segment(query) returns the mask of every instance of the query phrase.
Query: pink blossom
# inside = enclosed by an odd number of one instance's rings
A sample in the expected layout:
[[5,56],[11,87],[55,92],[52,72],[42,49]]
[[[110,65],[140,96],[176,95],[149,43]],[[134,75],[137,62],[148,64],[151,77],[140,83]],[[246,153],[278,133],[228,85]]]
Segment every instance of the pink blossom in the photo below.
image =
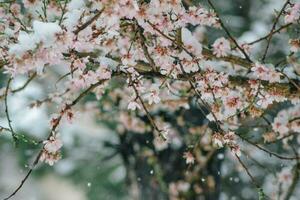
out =
[[272,83],[275,82],[279,82],[280,80],[280,73],[275,70],[274,66],[271,65],[267,66],[259,63],[255,63],[255,64],[251,69],[252,72],[253,70],[253,76],[258,79],[268,81]]
[[214,51],[213,50],[214,55],[216,55],[218,57],[222,57],[227,56],[231,49],[230,44],[230,42],[223,37],[221,37],[216,40],[212,46]]
[[183,156],[184,159],[185,157],[186,163],[187,164],[194,164],[195,160],[195,158],[191,152],[189,151],[187,152],[185,152]]
[[222,148],[223,147],[225,142],[224,143],[224,139],[223,136],[219,133],[215,133],[212,137],[213,144],[219,148]]
[[81,59],[77,59],[75,60],[74,60],[73,64],[74,68],[77,68],[81,70],[84,70],[86,67],[85,63],[80,60]]
[[190,50],[194,55],[198,57],[202,55],[202,46],[199,42],[192,34],[187,28],[182,28],[182,41],[186,48]]
[[151,106],[154,102],[154,104],[158,104],[160,101],[161,100],[159,96],[159,88],[157,86],[153,86],[148,93],[145,94],[144,97],[148,102]]
[[289,41],[290,47],[290,51],[296,53],[300,50],[300,40],[298,39],[290,39]]
[[43,162],[44,162],[50,165],[51,166],[52,166],[58,161],[61,159],[61,156],[59,152],[51,153],[47,151],[43,150],[41,155],[40,157],[40,161]]
[[47,152],[52,153],[54,153],[60,150],[60,149],[63,145],[62,141],[59,139],[57,134],[54,136],[52,136],[48,139],[50,140],[46,140],[42,143],[44,143],[44,148]]
[[230,146],[230,147],[232,154],[237,156],[240,157],[241,155],[241,151],[239,146],[235,144],[233,145]]
[[293,23],[297,21],[300,17],[300,3],[295,3],[291,8],[287,10],[287,14],[285,16],[285,23]]

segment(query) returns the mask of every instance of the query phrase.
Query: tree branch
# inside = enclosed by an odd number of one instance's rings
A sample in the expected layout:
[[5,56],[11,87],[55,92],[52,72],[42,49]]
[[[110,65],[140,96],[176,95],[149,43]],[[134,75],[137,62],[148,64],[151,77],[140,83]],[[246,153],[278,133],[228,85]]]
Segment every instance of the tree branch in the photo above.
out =
[[[8,197],[4,198],[4,200],[7,200],[11,198],[17,194],[19,190],[23,187],[24,183],[26,182],[30,175],[33,171],[36,165],[38,164],[44,148],[44,145],[43,147],[39,152],[32,165],[27,173],[19,185]],[[75,99],[69,104],[66,105],[66,108],[70,108],[77,104],[81,99],[87,95],[87,94],[98,86],[104,83],[107,80],[102,80],[92,85],[85,90]],[[64,114],[62,111],[57,119],[57,122],[53,125],[51,130],[47,138],[47,140],[49,140],[53,133],[55,131],[59,124]]]

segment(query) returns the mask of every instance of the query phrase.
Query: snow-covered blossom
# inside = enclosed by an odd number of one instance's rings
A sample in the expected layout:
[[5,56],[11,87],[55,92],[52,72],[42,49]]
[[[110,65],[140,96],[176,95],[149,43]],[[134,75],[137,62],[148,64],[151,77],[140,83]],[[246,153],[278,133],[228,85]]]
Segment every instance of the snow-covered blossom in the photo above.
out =
[[55,41],[55,35],[62,31],[60,27],[57,23],[45,22],[41,22],[36,20],[34,21],[33,22],[33,33],[28,33],[21,31],[19,34],[18,39],[18,43],[10,46],[9,52],[18,56],[20,56],[24,53],[29,50],[34,50],[40,42],[42,42],[44,47],[48,47],[52,45]]
[[168,149],[168,142],[165,141],[162,137],[158,136],[156,136],[153,141],[154,146],[157,151],[161,151],[166,149],[167,147]]
[[[252,30],[242,34],[237,40],[248,40],[241,46],[248,54],[253,43],[253,65],[236,49],[231,48],[231,40],[223,37],[217,39],[211,44],[212,38],[220,33],[220,20],[217,13],[200,5],[189,5],[189,1],[175,0],[104,0],[100,1],[84,0],[71,0],[61,4],[56,1],[47,1],[43,2],[35,0],[18,0],[0,8],[0,65],[5,80],[12,76],[12,85],[7,86],[9,96],[19,89],[14,85],[20,75],[30,79],[24,86],[45,83],[49,86],[43,90],[43,94],[51,91],[51,94],[45,94],[45,99],[37,100],[33,105],[51,104],[49,108],[63,107],[58,113],[52,116],[50,126],[54,129],[66,121],[72,122],[77,108],[82,112],[87,112],[105,120],[112,120],[116,125],[115,131],[128,139],[136,138],[144,143],[133,144],[133,150],[138,152],[146,160],[150,157],[179,150],[179,158],[191,168],[192,172],[184,175],[185,181],[178,181],[176,177],[169,187],[171,199],[185,198],[181,192],[189,194],[189,189],[194,189],[201,197],[203,190],[192,177],[201,168],[205,157],[216,148],[226,148],[235,156],[241,156],[241,150],[236,135],[248,125],[262,131],[259,135],[268,143],[280,139],[288,140],[294,138],[300,131],[300,113],[298,88],[300,69],[298,54],[300,49],[299,38],[294,34],[299,18],[300,4],[290,2],[282,13],[285,17],[285,25],[274,29],[276,35],[291,36],[295,38],[279,37],[289,41],[290,53],[284,58],[271,58],[272,55],[282,56],[288,49],[271,48],[284,43],[274,42],[266,53],[266,59],[274,64],[266,64],[258,59],[260,44],[267,36],[252,39]],[[61,158],[61,149],[63,145],[58,134],[52,133],[50,137],[44,141],[39,160],[52,165]],[[290,107],[280,111],[269,124],[278,106],[278,102]],[[283,183],[291,178],[286,170],[278,179]],[[0,89],[0,101],[5,95],[6,87]],[[214,187],[215,182],[206,180],[202,183]],[[93,104],[92,109],[77,104]],[[213,130],[210,124],[217,124],[217,129]],[[288,33],[281,31],[289,25]],[[196,163],[196,158],[200,167],[189,165]],[[249,150],[245,141],[245,152]],[[263,118],[268,122],[258,121]]]
[[169,140],[170,133],[170,129],[169,125],[165,125],[161,131],[160,130],[160,135],[163,139],[167,141],[168,140]]
[[200,43],[192,34],[187,28],[182,28],[181,33],[182,37],[182,41],[185,47],[193,53],[193,55],[197,56],[198,57],[202,55],[202,45]]
[[230,42],[228,40],[223,37],[219,38],[213,43],[212,48],[213,46],[213,51],[214,55],[216,55],[218,57],[222,57],[227,56],[231,49],[230,44]]

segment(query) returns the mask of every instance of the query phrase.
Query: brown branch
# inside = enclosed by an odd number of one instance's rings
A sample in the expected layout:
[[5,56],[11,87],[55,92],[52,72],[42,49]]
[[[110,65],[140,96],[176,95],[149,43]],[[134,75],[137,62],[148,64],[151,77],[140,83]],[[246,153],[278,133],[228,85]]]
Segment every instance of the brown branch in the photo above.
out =
[[80,33],[78,32],[80,32],[86,28],[96,20],[98,19],[104,10],[104,8],[102,8],[102,9],[96,12],[96,14],[82,25],[72,32],[76,35]]

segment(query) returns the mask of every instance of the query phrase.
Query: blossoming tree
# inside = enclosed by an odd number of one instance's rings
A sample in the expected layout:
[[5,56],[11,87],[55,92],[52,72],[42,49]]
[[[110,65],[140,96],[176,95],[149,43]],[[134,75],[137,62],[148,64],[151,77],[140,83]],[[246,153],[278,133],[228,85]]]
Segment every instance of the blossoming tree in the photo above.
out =
[[[154,184],[146,177],[140,184],[146,186],[139,189],[141,193],[133,192],[133,198],[142,199],[143,194],[159,199],[218,199],[222,190],[221,167],[228,159],[242,173],[246,174],[249,181],[257,191],[255,199],[290,199],[295,191],[300,174],[299,154],[300,112],[300,69],[299,60],[300,42],[299,37],[300,3],[290,0],[282,1],[280,10],[274,12],[268,33],[251,41],[244,41],[234,35],[221,14],[223,9],[216,6],[213,0],[202,1],[203,5],[193,1],[169,0],[28,0],[18,1],[2,0],[0,4],[0,69],[6,83],[2,89],[0,96],[8,126],[1,126],[1,131],[11,133],[12,139],[16,146],[26,138],[13,128],[17,122],[12,120],[8,103],[10,96],[23,90],[34,81],[55,86],[53,91],[48,93],[48,98],[33,101],[30,107],[38,107],[45,104],[59,107],[49,118],[49,136],[36,143],[40,148],[27,174],[16,188],[6,199],[14,197],[26,182],[38,164],[43,162],[52,166],[61,159],[61,150],[63,143],[59,136],[60,123],[65,119],[71,122],[78,112],[96,112],[96,119],[110,124],[114,124],[113,128],[120,138],[120,145],[125,148],[119,151],[128,170],[127,175],[132,189],[138,182],[139,167],[154,168]],[[266,159],[276,159],[288,162],[287,166],[273,175],[278,182],[268,187],[273,187],[270,191],[264,192],[264,178],[255,176],[248,165],[253,161],[256,165],[264,167],[255,157],[254,152],[263,152]],[[279,54],[271,47],[277,35],[283,35],[282,44],[289,47],[289,51]],[[12,87],[13,81],[21,76],[27,76],[27,81],[19,88]],[[93,109],[82,109],[91,101],[95,102]]]

